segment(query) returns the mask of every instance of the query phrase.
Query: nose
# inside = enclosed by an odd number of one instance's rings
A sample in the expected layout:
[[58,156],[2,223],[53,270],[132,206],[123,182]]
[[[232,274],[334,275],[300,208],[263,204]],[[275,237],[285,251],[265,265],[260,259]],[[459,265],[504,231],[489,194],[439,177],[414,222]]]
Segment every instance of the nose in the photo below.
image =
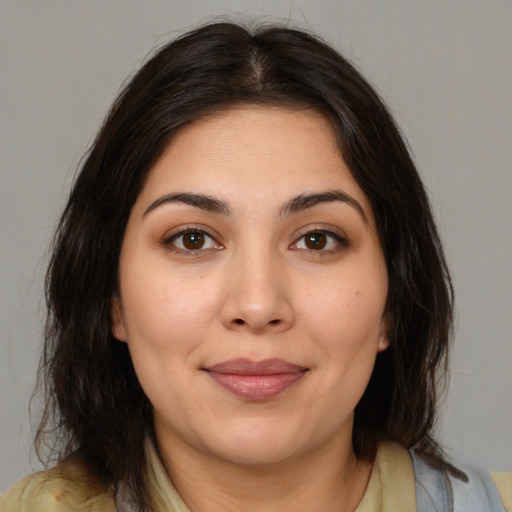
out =
[[278,255],[273,255],[269,252],[264,254],[240,254],[238,258],[234,257],[226,271],[229,275],[226,281],[226,292],[221,314],[221,320],[224,326],[230,330],[243,331],[255,333],[275,333],[287,331],[294,324],[295,314],[291,299],[289,295],[290,283]]

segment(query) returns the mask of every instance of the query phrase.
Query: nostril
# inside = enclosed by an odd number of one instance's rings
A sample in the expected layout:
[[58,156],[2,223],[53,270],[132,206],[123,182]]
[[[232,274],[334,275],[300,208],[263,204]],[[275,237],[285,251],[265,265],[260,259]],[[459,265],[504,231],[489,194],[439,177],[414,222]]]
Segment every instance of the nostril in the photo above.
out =
[[243,319],[237,319],[233,322],[236,323],[238,325],[244,325],[244,323],[245,323]]
[[275,320],[271,320],[269,323],[269,324],[276,325],[280,323],[280,320],[278,319],[273,319]]

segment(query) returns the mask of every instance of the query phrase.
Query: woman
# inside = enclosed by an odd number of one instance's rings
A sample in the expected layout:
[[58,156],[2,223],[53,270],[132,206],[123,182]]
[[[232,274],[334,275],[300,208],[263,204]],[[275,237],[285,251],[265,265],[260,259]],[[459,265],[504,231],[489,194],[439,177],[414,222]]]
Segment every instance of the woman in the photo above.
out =
[[[234,24],[212,24],[196,30],[167,45],[145,64],[116,100],[77,177],[56,234],[46,286],[49,312],[40,376],[47,403],[37,438],[39,449],[52,438],[61,464],[18,483],[0,502],[0,510],[238,511],[291,510],[353,511],[382,510],[506,510],[490,476],[448,465],[433,435],[437,401],[445,377],[452,316],[452,287],[425,191],[397,127],[373,89],[343,57],[311,35],[280,27],[260,29],[252,33]],[[505,502],[507,476],[497,476]]]

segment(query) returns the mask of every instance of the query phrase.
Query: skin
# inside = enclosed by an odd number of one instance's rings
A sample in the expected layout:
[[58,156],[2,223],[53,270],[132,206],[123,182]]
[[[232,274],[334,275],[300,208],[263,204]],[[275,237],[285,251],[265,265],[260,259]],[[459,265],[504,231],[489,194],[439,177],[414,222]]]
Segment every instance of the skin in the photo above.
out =
[[[112,301],[113,331],[116,339],[127,342],[140,383],[154,407],[154,426],[161,458],[175,486],[192,511],[354,511],[365,490],[372,464],[355,459],[351,442],[354,410],[368,383],[377,353],[388,347],[383,318],[388,285],[387,272],[370,205],[340,155],[330,123],[315,111],[254,107],[239,107],[196,121],[181,129],[153,168],[130,214],[120,257],[120,295]],[[230,392],[213,380],[206,369],[217,363],[241,357],[256,361],[276,357],[304,368],[304,376],[276,397],[249,401]],[[227,211],[212,211],[177,200],[165,201],[162,197],[179,193],[203,194],[221,201]],[[335,190],[345,194],[349,200],[323,200],[282,212],[295,197]]]

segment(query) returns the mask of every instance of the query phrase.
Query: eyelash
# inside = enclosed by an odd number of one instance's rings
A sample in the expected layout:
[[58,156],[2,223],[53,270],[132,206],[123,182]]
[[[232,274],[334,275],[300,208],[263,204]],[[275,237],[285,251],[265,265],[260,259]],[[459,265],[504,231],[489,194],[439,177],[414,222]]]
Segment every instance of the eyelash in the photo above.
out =
[[[299,238],[289,247],[295,250],[304,250],[314,256],[323,256],[334,253],[349,247],[349,242],[347,238],[339,234],[329,230],[318,228],[309,228],[300,234]],[[323,248],[315,250],[316,249],[296,247],[300,244],[299,243],[306,240],[306,237],[312,235],[322,235],[333,240],[335,244],[340,247],[337,247],[325,249]],[[329,240],[325,243],[329,244]]]
[[[175,252],[189,256],[198,256],[200,252],[213,249],[218,250],[224,249],[224,246],[216,242],[215,237],[210,234],[202,228],[189,227],[185,227],[162,240],[162,246],[170,249]],[[315,228],[310,228],[301,233],[295,242],[288,247],[293,250],[301,250],[309,253],[314,256],[323,256],[337,252],[343,248],[349,247],[349,243],[346,238],[330,230]],[[341,247],[324,249],[324,246],[319,249],[314,249],[306,247],[297,247],[301,242],[305,240],[308,235],[323,235]],[[183,239],[181,242],[182,247],[178,247],[175,242],[188,234],[196,234],[210,240],[214,247],[209,247],[203,248],[203,246],[195,249],[187,248],[183,246]],[[325,243],[329,246],[329,240]]]
[[[189,226],[178,231],[169,236],[165,237],[162,243],[163,246],[177,253],[189,256],[198,256],[201,251],[214,249],[219,250],[224,248],[223,246],[217,243],[214,236],[213,236],[203,229]],[[183,237],[188,234],[196,234],[202,236],[211,241],[215,247],[208,247],[204,250],[202,246],[197,249],[192,249],[184,247],[179,247],[174,243],[181,237]],[[183,245],[183,239],[180,244]]]

